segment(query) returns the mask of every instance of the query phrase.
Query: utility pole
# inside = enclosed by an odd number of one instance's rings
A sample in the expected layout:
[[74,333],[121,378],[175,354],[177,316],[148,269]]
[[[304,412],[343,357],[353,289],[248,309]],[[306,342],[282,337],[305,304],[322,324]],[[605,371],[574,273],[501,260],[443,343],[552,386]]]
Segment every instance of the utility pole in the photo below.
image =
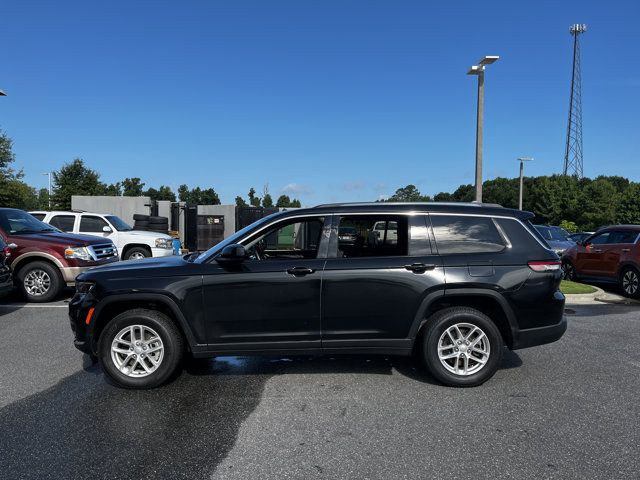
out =
[[523,165],[525,161],[531,161],[534,159],[531,157],[521,157],[517,159],[520,163],[520,171],[519,194],[519,210],[523,210]]
[[47,175],[48,177],[48,194],[49,192],[48,199],[48,205],[50,211],[51,209],[51,203],[52,189],[52,185],[51,178],[52,172],[45,172],[41,174],[43,175]]
[[471,67],[467,73],[469,75],[475,75],[478,77],[477,98],[477,113],[476,136],[476,153],[475,176],[475,185],[476,193],[475,202],[482,203],[482,166],[483,134],[483,122],[484,100],[484,74],[485,66],[496,62],[500,56],[485,56],[480,60],[479,64]]

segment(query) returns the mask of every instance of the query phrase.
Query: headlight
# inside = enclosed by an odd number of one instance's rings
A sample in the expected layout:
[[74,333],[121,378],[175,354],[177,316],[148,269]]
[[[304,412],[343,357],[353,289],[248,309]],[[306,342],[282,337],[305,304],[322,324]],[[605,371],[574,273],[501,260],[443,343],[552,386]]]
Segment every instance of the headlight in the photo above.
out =
[[91,289],[96,285],[92,282],[84,282],[80,281],[82,282],[76,282],[76,292],[79,293],[85,294],[91,291]]
[[65,258],[72,259],[79,259],[87,261],[92,261],[93,259],[90,254],[86,247],[69,247],[65,249]]
[[172,239],[158,238],[155,241],[155,245],[157,248],[172,249],[173,247],[173,241]]

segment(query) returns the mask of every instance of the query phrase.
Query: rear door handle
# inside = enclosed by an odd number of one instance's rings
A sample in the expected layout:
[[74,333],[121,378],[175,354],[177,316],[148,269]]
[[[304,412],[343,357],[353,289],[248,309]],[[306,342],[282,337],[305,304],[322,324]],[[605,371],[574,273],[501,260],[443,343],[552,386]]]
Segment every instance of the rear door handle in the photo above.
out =
[[602,253],[602,250],[600,249],[594,249],[593,252],[596,253]]
[[427,270],[431,270],[435,269],[436,265],[434,264],[415,263],[410,265],[405,265],[405,267],[404,268],[415,273],[423,273],[427,271]]
[[630,250],[629,248],[624,248],[620,251],[627,253],[631,251]]
[[315,271],[316,270],[306,267],[299,266],[297,267],[287,269],[287,273],[296,276],[302,276],[314,273]]

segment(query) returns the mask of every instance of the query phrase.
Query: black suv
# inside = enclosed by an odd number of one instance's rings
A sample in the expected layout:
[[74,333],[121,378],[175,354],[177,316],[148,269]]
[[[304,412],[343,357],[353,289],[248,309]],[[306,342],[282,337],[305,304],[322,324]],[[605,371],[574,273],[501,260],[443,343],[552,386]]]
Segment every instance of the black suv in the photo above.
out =
[[[476,386],[490,378],[499,367],[504,346],[514,350],[559,340],[566,329],[559,258],[537,234],[529,221],[533,213],[477,204],[411,203],[363,204],[334,204],[277,213],[259,220],[200,255],[118,263],[86,271],[77,278],[76,293],[70,303],[70,318],[77,348],[98,358],[106,374],[122,387],[149,388],[165,382],[176,371],[184,354],[200,357],[265,354],[419,354],[434,377],[447,386]],[[350,231],[348,239],[339,232]]]

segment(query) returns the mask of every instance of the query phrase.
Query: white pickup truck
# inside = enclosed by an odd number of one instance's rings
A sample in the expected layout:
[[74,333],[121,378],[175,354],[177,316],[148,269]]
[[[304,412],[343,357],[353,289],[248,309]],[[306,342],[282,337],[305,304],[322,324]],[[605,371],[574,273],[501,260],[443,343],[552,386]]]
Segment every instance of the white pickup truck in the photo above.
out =
[[110,239],[119,250],[121,259],[126,260],[141,259],[149,257],[164,257],[176,254],[172,237],[166,234],[148,231],[140,231],[134,230],[120,218],[114,215],[83,212],[55,211],[50,212],[44,211],[34,211],[29,213],[36,218],[65,232],[98,236]]

